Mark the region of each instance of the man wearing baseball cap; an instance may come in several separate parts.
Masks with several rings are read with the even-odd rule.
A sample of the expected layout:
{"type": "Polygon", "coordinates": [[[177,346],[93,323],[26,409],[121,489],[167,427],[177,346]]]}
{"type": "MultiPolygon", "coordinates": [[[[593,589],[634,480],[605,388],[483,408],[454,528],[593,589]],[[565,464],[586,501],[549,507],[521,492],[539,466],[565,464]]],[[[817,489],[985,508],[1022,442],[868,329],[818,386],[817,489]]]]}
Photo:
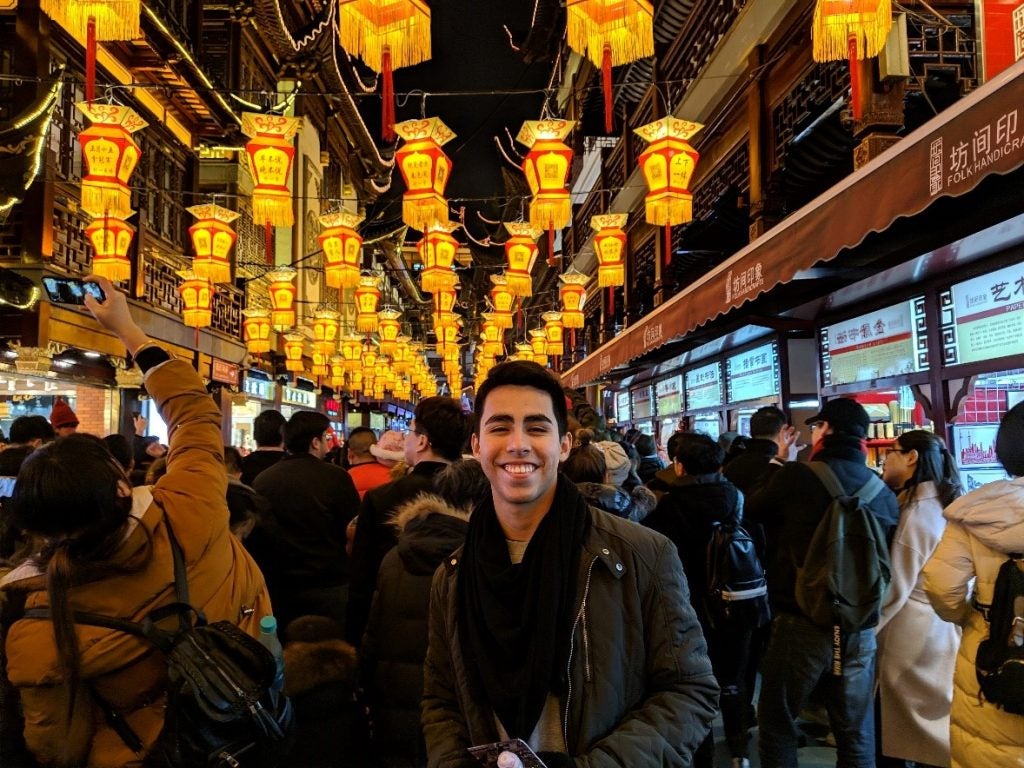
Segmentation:
{"type": "MultiPolygon", "coordinates": [[[[841,676],[830,675],[833,646],[833,629],[813,623],[800,609],[795,593],[798,565],[804,563],[815,529],[831,503],[831,496],[809,465],[790,461],[776,471],[768,485],[749,501],[747,516],[764,526],[766,541],[766,569],[774,616],[770,642],[762,660],[763,678],[758,710],[760,760],[765,768],[796,765],[799,733],[795,720],[821,679],[827,687],[826,704],[837,747],[839,765],[874,766],[875,760],[873,697],[876,646],[874,627],[845,635],[841,676]]],[[[805,422],[811,427],[812,460],[826,463],[848,495],[856,495],[876,474],[866,465],[866,439],[870,419],[863,406],[851,398],[836,398],[805,422]]],[[[898,505],[894,494],[884,485],[866,505],[890,535],[898,521],[898,505]]]]}

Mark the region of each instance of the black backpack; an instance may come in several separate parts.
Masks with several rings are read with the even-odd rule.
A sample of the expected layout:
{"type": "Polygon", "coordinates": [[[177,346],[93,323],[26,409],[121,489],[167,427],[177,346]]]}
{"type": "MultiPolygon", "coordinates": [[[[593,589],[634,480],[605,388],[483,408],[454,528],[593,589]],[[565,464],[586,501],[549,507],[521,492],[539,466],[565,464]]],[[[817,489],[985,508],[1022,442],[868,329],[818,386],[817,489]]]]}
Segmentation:
{"type": "MultiPolygon", "coordinates": [[[[265,647],[228,620],[208,624],[204,615],[190,605],[183,553],[165,517],[174,563],[176,602],[154,609],[140,623],[86,612],[74,612],[75,622],[122,631],[148,640],[162,652],[167,660],[168,694],[164,726],[144,764],[166,768],[269,768],[280,764],[287,754],[294,731],[291,702],[274,685],[277,672],[277,660],[265,647]],[[162,620],[178,616],[178,628],[172,631],[157,627],[162,620]]],[[[93,689],[92,694],[112,728],[129,748],[139,753],[145,745],[129,726],[93,689]]],[[[24,618],[51,618],[50,609],[31,609],[24,612],[24,618]]]]}
{"type": "Polygon", "coordinates": [[[764,570],[758,557],[753,539],[740,524],[714,523],[712,534],[707,547],[707,580],[708,590],[705,601],[708,616],[713,628],[757,629],[765,625],[772,619],[764,570]]]}
{"type": "Polygon", "coordinates": [[[1009,713],[1024,714],[1024,554],[1014,553],[1001,565],[995,584],[992,603],[988,608],[986,617],[989,623],[989,636],[979,644],[976,659],[976,672],[981,692],[986,700],[1009,713]]]}
{"type": "Polygon", "coordinates": [[[812,537],[802,565],[797,567],[795,595],[799,607],[807,617],[820,626],[837,627],[844,633],[858,632],[877,625],[882,603],[891,579],[889,550],[883,527],[867,505],[886,487],[874,473],[863,486],[851,495],[847,495],[831,468],[824,462],[812,461],[807,466],[813,471],[832,498],[812,537]]]}

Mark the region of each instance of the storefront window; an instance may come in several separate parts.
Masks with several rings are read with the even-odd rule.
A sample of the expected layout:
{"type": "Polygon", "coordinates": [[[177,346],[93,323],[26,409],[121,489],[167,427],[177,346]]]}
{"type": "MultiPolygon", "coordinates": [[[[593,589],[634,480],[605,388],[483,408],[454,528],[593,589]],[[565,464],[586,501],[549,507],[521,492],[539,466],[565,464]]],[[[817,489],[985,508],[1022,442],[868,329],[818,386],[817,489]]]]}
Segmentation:
{"type": "Polygon", "coordinates": [[[116,430],[116,390],[91,386],[78,382],[63,380],[55,376],[35,376],[20,374],[12,370],[0,372],[0,428],[5,436],[9,436],[12,422],[21,416],[36,415],[49,419],[55,399],[59,397],[68,404],[75,413],[79,421],[78,431],[103,436],[116,430]]]}
{"type": "MultiPolygon", "coordinates": [[[[950,393],[955,397],[960,395],[956,418],[950,428],[950,447],[960,472],[964,490],[969,492],[987,483],[1009,477],[995,455],[995,440],[1001,418],[1008,410],[1024,400],[1024,368],[979,375],[967,381],[963,390],[950,393]]],[[[958,382],[950,382],[954,387],[958,382]]]]}

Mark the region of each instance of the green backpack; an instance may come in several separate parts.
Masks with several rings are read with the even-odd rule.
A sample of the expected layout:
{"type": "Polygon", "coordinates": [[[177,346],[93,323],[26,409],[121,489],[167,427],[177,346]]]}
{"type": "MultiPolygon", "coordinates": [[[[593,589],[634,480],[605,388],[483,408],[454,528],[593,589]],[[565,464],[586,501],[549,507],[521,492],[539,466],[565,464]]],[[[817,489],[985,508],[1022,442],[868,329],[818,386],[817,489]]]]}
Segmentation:
{"type": "Polygon", "coordinates": [[[877,625],[883,599],[891,579],[889,551],[883,527],[867,505],[886,487],[874,473],[863,486],[850,496],[846,493],[832,469],[826,463],[814,461],[808,464],[832,498],[813,535],[802,565],[798,565],[795,590],[798,604],[805,615],[815,623],[824,627],[838,628],[842,634],[855,633],[877,625]]]}

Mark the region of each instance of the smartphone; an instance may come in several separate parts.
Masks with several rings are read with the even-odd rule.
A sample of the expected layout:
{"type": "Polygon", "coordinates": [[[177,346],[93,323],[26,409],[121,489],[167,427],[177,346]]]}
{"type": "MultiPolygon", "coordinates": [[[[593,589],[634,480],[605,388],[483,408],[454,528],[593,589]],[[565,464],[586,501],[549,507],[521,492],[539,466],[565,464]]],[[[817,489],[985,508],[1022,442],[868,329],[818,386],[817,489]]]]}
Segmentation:
{"type": "Polygon", "coordinates": [[[88,282],[75,278],[46,276],[42,278],[43,287],[50,301],[56,303],[79,305],[84,305],[85,295],[90,294],[101,302],[105,300],[105,296],[98,283],[88,282]]]}
{"type": "Polygon", "coordinates": [[[511,740],[476,746],[468,748],[468,752],[479,762],[488,768],[496,768],[499,755],[503,752],[511,752],[519,758],[525,768],[546,768],[545,764],[521,738],[511,739],[511,740]]]}

